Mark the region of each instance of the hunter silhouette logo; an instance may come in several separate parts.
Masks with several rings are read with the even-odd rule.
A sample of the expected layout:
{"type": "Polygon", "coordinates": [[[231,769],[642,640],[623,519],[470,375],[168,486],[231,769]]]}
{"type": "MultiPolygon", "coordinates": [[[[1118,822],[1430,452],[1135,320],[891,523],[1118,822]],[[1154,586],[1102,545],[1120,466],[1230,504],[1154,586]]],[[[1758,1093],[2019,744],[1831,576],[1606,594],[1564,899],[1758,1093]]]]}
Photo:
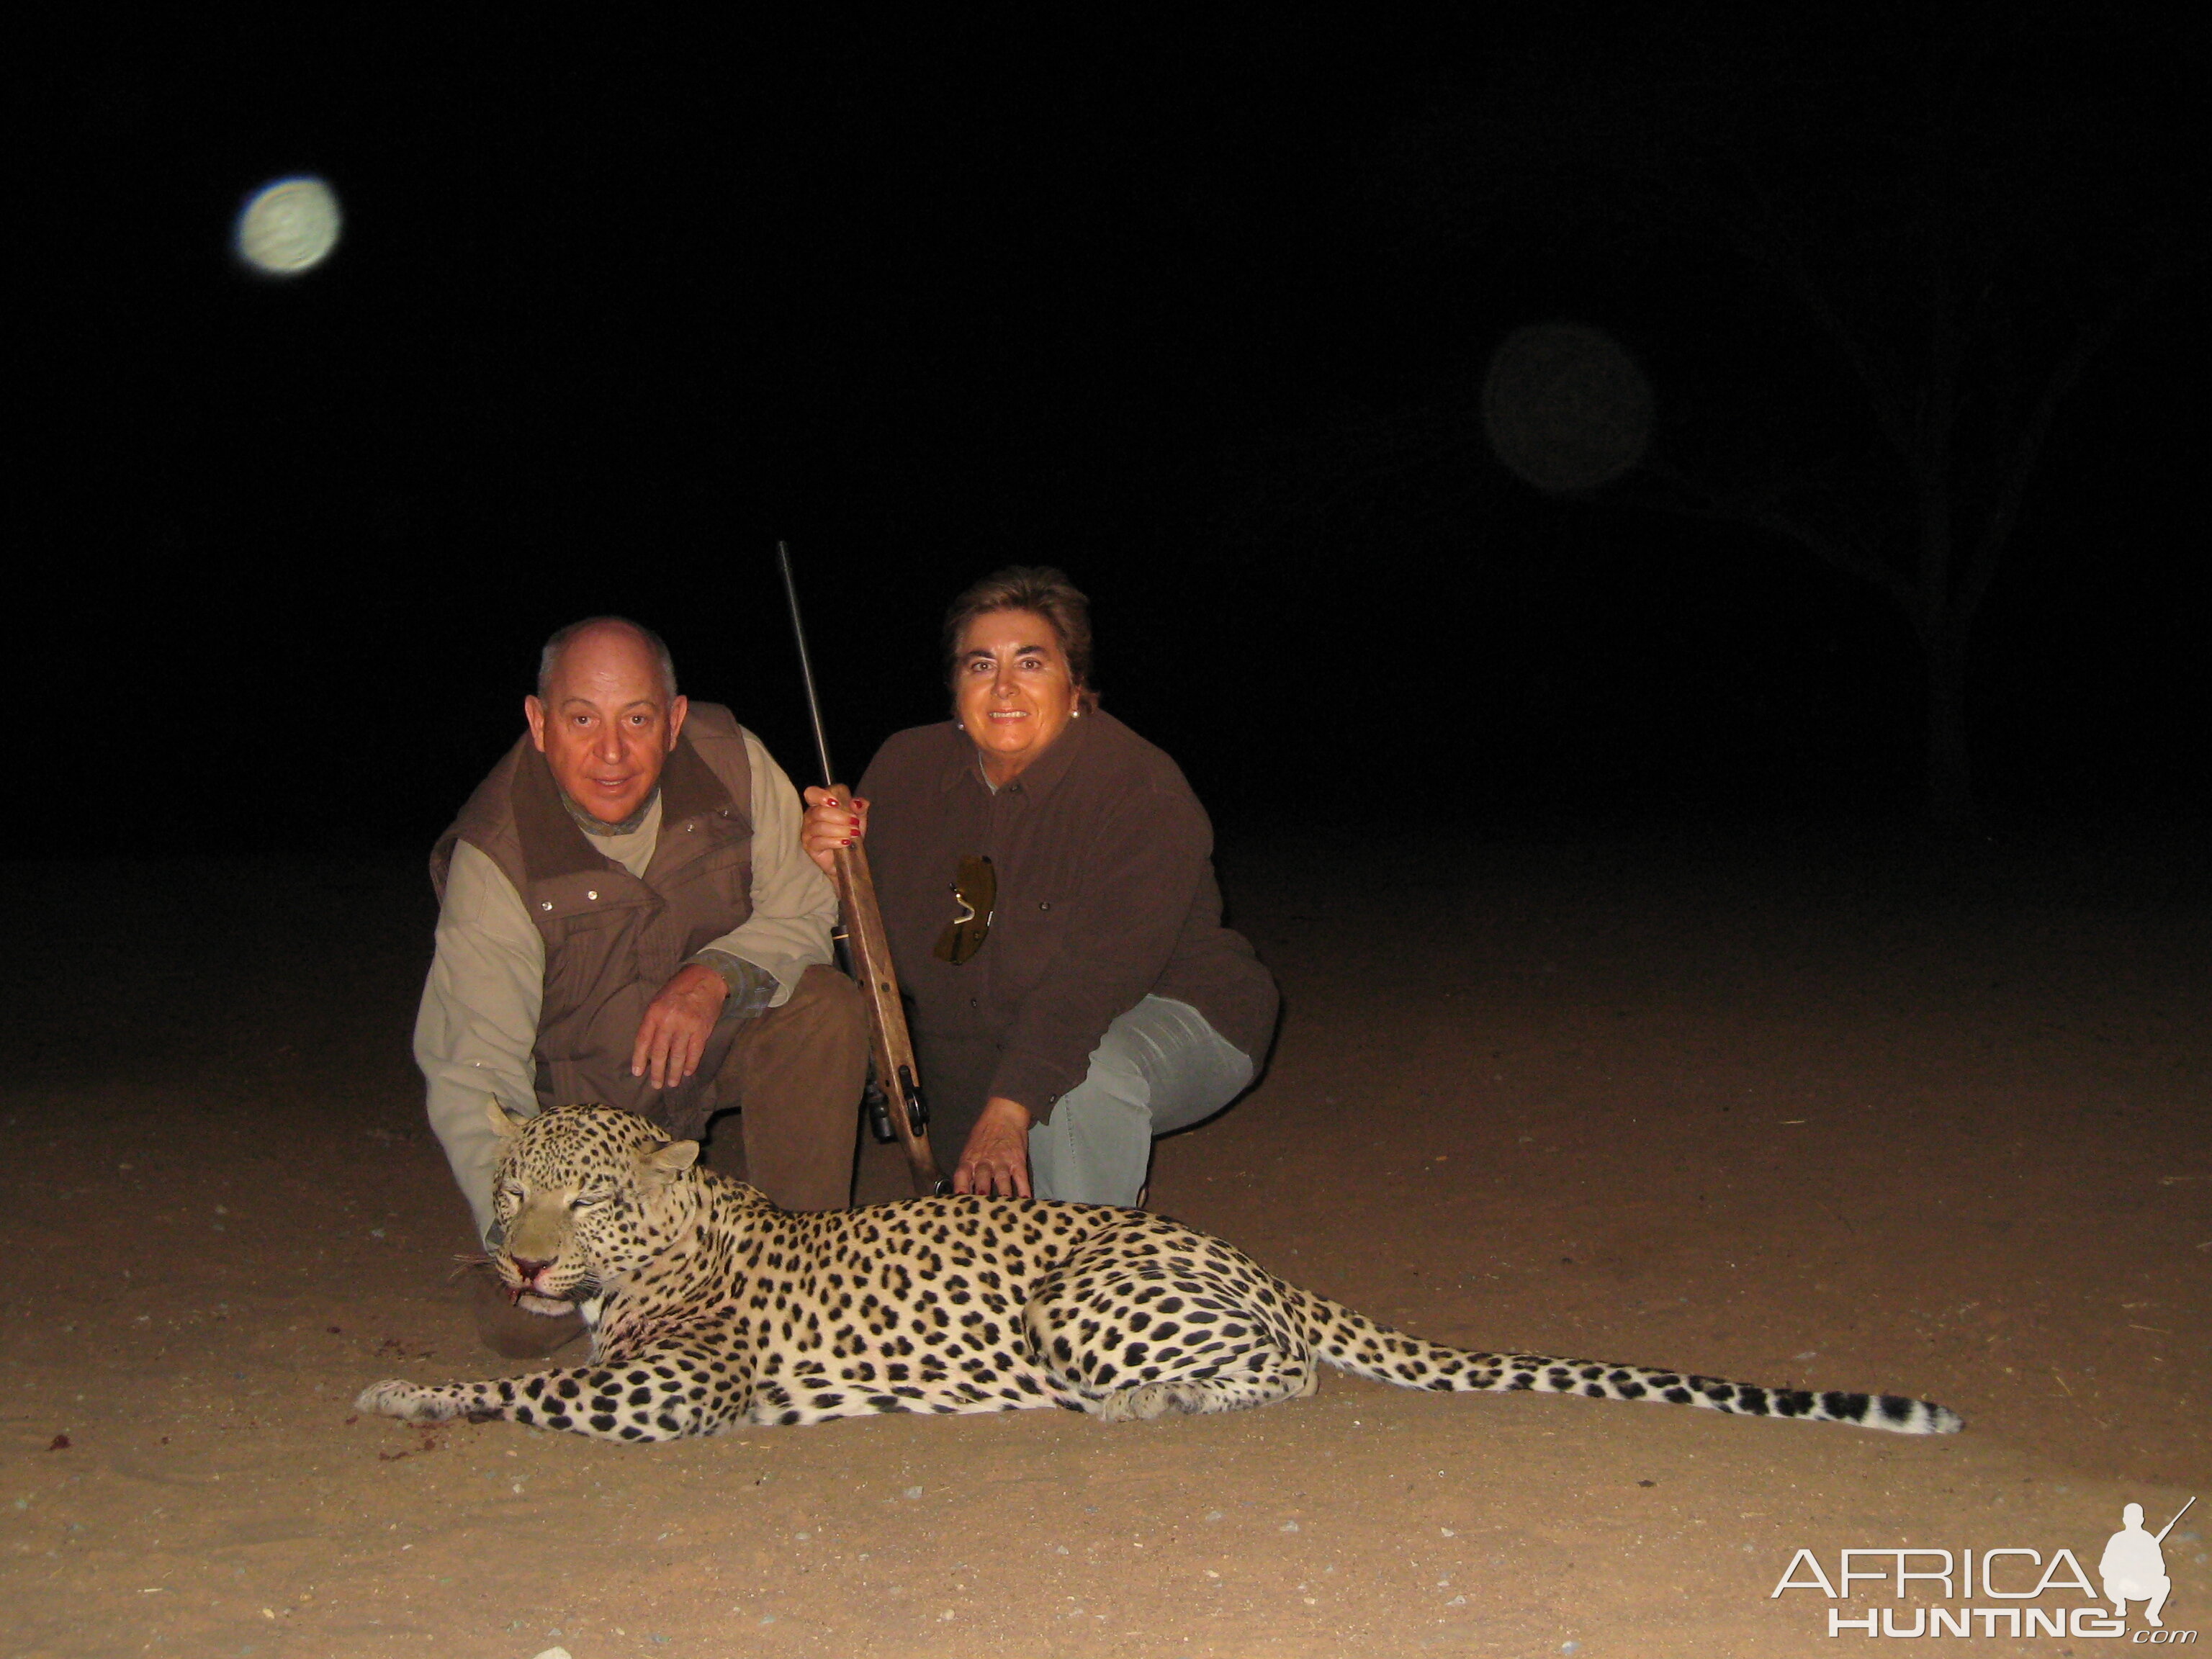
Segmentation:
{"type": "Polygon", "coordinates": [[[1809,1547],[1797,1549],[1768,1597],[1773,1601],[1793,1590],[1815,1591],[1833,1602],[1851,1602],[1856,1584],[1869,1602],[1883,1597],[1895,1605],[1826,1608],[1826,1634],[1911,1638],[1931,1636],[2120,1638],[2141,1645],[2191,1645],[2197,1640],[2195,1630],[2168,1630],[2161,1615],[2172,1589],[2163,1552],[2165,1540],[2197,1501],[2192,1495],[2155,1534],[2145,1530],[2141,1504],[2124,1504],[2121,1528],[2110,1535],[2096,1564],[2102,1596],[2075,1551],[2063,1547],[2049,1553],[2023,1547],[1953,1549],[1933,1547],[1843,1548],[1832,1577],[1809,1547]],[[2130,1632],[2127,1621],[2130,1603],[2142,1603],[2142,1626],[2130,1632]],[[2071,1593],[2072,1604],[2027,1605],[2071,1593]],[[1906,1606],[1913,1590],[1923,1599],[1906,1606]]]}
{"type": "Polygon", "coordinates": [[[2129,1601],[2148,1601],[2142,1617],[2148,1626],[2164,1627],[2160,1615],[2172,1586],[2165,1567],[2162,1547],[2166,1537],[2196,1500],[2193,1496],[2154,1537],[2142,1531],[2142,1506],[2130,1502],[2123,1510],[2123,1529],[2111,1535],[2100,1560],[2100,1570],[2106,1596],[2112,1602],[2116,1617],[2125,1619],[2129,1601]]]}

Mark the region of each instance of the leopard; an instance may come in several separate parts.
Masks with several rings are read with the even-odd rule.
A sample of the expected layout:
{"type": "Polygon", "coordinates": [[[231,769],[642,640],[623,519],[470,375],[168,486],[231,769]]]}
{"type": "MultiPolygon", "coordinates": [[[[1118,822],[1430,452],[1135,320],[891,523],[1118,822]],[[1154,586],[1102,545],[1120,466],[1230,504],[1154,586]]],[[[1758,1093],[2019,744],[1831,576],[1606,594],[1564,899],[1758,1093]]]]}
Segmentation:
{"type": "Polygon", "coordinates": [[[500,1420],[609,1440],[656,1443],[745,1426],[797,1425],[877,1413],[958,1414],[1059,1407],[1111,1423],[1255,1407],[1314,1394],[1321,1365],[1396,1387],[1443,1392],[1530,1392],[1686,1406],[1738,1415],[1836,1422],[1907,1434],[1951,1434],[1962,1420],[1945,1406],[1899,1395],[1771,1388],[1638,1364],[1457,1348],[1409,1336],[1276,1276],[1223,1240],[1150,1210],[1036,1199],[945,1194],[835,1212],[792,1212],[700,1163],[700,1148],[623,1109],[590,1104],[556,1106],[523,1119],[491,1103],[486,1110],[506,1142],[495,1185],[493,1264],[507,1294],[577,1306],[592,1341],[586,1362],[510,1377],[432,1385],[387,1378],[360,1394],[357,1408],[416,1424],[500,1420]]]}

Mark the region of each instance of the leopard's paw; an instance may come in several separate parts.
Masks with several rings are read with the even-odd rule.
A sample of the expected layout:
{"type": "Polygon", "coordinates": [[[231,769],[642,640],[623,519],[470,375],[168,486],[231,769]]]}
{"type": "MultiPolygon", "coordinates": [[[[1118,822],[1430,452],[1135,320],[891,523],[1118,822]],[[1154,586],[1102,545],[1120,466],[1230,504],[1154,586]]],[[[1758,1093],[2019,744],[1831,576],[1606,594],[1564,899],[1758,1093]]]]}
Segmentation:
{"type": "Polygon", "coordinates": [[[440,1397],[435,1391],[403,1379],[386,1379],[366,1389],[356,1397],[356,1407],[362,1412],[388,1415],[408,1422],[428,1423],[449,1420],[461,1414],[461,1407],[456,1403],[440,1397]]]}
{"type": "Polygon", "coordinates": [[[1201,1391],[1187,1386],[1164,1382],[1110,1392],[1101,1398],[1095,1412],[1103,1422],[1151,1421],[1172,1413],[1204,1412],[1207,1407],[1201,1391]]]}

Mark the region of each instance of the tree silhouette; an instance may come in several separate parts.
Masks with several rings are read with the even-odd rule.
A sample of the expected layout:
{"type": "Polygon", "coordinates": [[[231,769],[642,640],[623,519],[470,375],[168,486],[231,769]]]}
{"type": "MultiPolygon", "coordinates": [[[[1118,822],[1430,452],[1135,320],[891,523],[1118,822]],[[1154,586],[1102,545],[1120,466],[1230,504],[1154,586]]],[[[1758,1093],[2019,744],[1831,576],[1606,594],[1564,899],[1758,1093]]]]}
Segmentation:
{"type": "Polygon", "coordinates": [[[1660,363],[1661,439],[1634,488],[1650,507],[1744,524],[1804,550],[1886,595],[1910,629],[1924,669],[1924,804],[1939,824],[1972,816],[1967,669],[1977,617],[2019,526],[2067,398],[2107,343],[2201,253],[2201,146],[2186,141],[2163,82],[2184,54],[2152,40],[2118,41],[2066,15],[1990,11],[1975,21],[1914,14],[1907,25],[1856,12],[1829,33],[1804,19],[1626,42],[1571,37],[1494,70],[1486,85],[1442,93],[1404,134],[1399,178],[1418,252],[1512,257],[1587,283],[1595,262],[1637,271],[1667,311],[1635,344],[1660,363]]]}

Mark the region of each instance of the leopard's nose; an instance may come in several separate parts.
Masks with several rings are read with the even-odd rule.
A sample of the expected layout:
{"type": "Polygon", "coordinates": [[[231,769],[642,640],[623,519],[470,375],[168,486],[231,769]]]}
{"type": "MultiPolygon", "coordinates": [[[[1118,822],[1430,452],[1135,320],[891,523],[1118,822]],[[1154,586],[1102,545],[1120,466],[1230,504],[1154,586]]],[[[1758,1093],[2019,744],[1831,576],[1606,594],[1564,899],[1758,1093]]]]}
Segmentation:
{"type": "Polygon", "coordinates": [[[550,1261],[546,1260],[532,1260],[514,1256],[510,1258],[520,1276],[526,1281],[533,1280],[538,1273],[550,1265],[550,1261]]]}

